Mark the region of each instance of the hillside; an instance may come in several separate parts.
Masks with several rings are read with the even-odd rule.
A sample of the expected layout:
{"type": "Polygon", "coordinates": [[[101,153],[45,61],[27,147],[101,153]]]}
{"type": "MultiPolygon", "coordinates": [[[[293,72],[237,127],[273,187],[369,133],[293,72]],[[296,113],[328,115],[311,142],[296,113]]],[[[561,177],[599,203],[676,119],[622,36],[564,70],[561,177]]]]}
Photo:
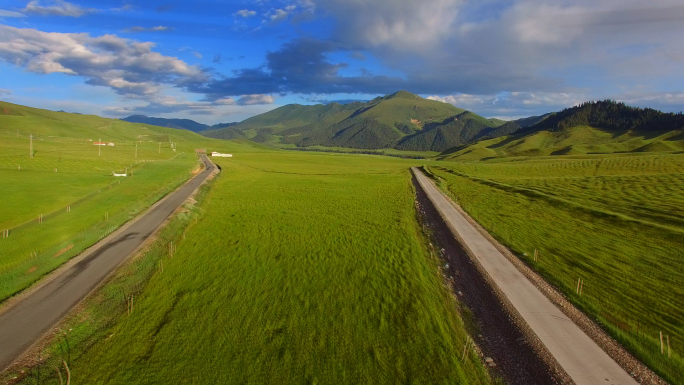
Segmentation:
{"type": "Polygon", "coordinates": [[[655,110],[630,107],[624,104],[611,101],[601,101],[587,103],[552,114],[535,124],[521,129],[507,137],[492,137],[477,143],[450,148],[442,154],[441,159],[471,160],[500,157],[599,154],[627,152],[684,152],[684,118],[682,114],[665,113],[655,110]]]}
{"type": "Polygon", "coordinates": [[[245,136],[256,142],[302,147],[319,146],[364,149],[382,149],[393,148],[409,151],[442,151],[453,146],[464,144],[483,137],[510,134],[521,127],[496,119],[488,119],[446,103],[425,99],[404,90],[390,95],[376,98],[366,103],[356,102],[345,104],[334,103],[309,106],[297,105],[287,105],[246,120],[228,129],[211,130],[201,133],[208,137],[226,139],[241,138],[237,130],[242,131],[245,136]]]}
{"type": "Polygon", "coordinates": [[[198,132],[206,130],[226,128],[236,125],[238,123],[221,123],[211,126],[194,121],[190,119],[173,119],[150,117],[143,115],[132,115],[125,118],[121,118],[121,120],[133,123],[139,123],[171,128],[188,130],[194,132],[198,132]]]}
{"type": "Polygon", "coordinates": [[[54,140],[61,138],[72,140],[76,138],[119,142],[117,141],[173,142],[208,142],[207,138],[187,131],[158,126],[138,124],[116,119],[110,119],[97,116],[53,111],[18,105],[0,101],[0,132],[14,135],[19,137],[31,134],[38,140],[54,140]]]}

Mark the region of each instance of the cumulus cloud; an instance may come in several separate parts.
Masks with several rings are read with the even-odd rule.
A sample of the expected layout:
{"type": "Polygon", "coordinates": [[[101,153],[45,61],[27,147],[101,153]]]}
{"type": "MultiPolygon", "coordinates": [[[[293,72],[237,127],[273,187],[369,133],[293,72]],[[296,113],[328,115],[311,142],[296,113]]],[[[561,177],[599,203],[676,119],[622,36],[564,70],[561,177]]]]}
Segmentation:
{"type": "MultiPolygon", "coordinates": [[[[679,0],[652,0],[647,4],[639,0],[490,0],[482,3],[462,0],[430,0],[419,2],[408,0],[310,0],[317,14],[334,20],[334,40],[340,43],[335,50],[351,52],[362,51],[378,59],[397,73],[403,73],[403,82],[375,77],[337,78],[342,88],[355,82],[369,85],[358,92],[382,93],[389,82],[418,93],[447,94],[462,93],[491,95],[501,92],[578,92],[572,88],[578,77],[586,76],[601,79],[605,84],[593,84],[598,89],[621,83],[648,84],[669,75],[681,78],[679,72],[684,61],[684,40],[670,38],[684,33],[684,7],[679,0]]],[[[320,92],[329,92],[330,84],[324,81],[320,86],[320,92]]]]}
{"type": "Polygon", "coordinates": [[[271,95],[263,94],[254,94],[250,95],[242,95],[237,101],[237,105],[253,105],[270,104],[274,104],[274,99],[271,95]]]}
{"type": "Polygon", "coordinates": [[[62,0],[55,0],[45,5],[41,4],[40,0],[34,0],[29,2],[23,10],[24,13],[32,14],[60,16],[79,17],[85,14],[96,11],[94,9],[84,8],[78,5],[62,0]]]}
{"type": "Polygon", "coordinates": [[[247,18],[252,17],[256,15],[256,11],[244,9],[238,11],[233,14],[234,17],[240,17],[247,18]]]}
{"type": "Polygon", "coordinates": [[[417,50],[423,50],[427,47],[432,47],[453,33],[453,27],[458,15],[459,8],[465,0],[431,0],[418,2],[413,0],[359,0],[355,1],[341,0],[318,0],[315,5],[325,13],[333,15],[339,19],[336,25],[336,39],[350,43],[373,47],[383,46],[403,52],[417,50]]]}
{"type": "Polygon", "coordinates": [[[206,79],[206,74],[196,66],[192,66],[174,57],[165,56],[153,51],[154,43],[148,42],[139,42],[110,35],[93,37],[86,33],[48,33],[32,29],[22,29],[0,25],[0,60],[24,67],[31,72],[42,74],[61,73],[85,77],[88,84],[109,87],[120,95],[132,98],[145,98],[158,93],[160,85],[165,84],[179,86],[186,82],[206,79]]]}
{"type": "Polygon", "coordinates": [[[135,26],[131,27],[124,30],[124,32],[158,32],[171,31],[175,29],[172,27],[163,26],[159,26],[146,28],[147,27],[135,26]]]}

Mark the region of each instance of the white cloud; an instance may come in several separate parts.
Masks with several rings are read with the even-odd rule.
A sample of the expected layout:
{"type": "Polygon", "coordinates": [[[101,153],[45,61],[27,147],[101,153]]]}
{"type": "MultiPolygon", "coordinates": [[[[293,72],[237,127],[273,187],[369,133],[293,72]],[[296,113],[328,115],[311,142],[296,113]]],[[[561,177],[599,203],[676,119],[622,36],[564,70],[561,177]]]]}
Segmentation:
{"type": "Polygon", "coordinates": [[[235,17],[239,16],[240,17],[247,18],[252,17],[256,15],[256,11],[244,9],[236,12],[232,15],[235,17]]]}
{"type": "Polygon", "coordinates": [[[459,8],[465,0],[435,0],[425,1],[403,0],[320,0],[316,4],[328,13],[336,15],[341,19],[336,25],[337,31],[336,35],[338,39],[352,43],[373,47],[385,46],[392,49],[402,51],[423,50],[429,47],[433,47],[445,38],[453,33],[453,27],[458,15],[459,8]]]}
{"type": "Polygon", "coordinates": [[[187,100],[182,96],[173,96],[166,95],[162,96],[154,96],[144,103],[138,103],[126,105],[112,106],[105,108],[104,114],[111,116],[125,116],[133,114],[146,114],[150,115],[171,114],[177,115],[184,113],[192,115],[227,115],[227,110],[236,113],[250,106],[255,106],[273,103],[273,98],[269,95],[244,95],[238,100],[231,98],[225,98],[214,101],[191,101],[187,100]]]}
{"type": "Polygon", "coordinates": [[[23,17],[26,16],[21,13],[12,11],[5,10],[1,10],[0,8],[0,19],[8,17],[17,18],[23,17]]]}
{"type": "Polygon", "coordinates": [[[513,26],[514,31],[520,41],[526,43],[542,43],[561,44],[565,42],[570,42],[574,38],[582,33],[583,26],[592,21],[594,14],[587,9],[575,6],[563,7],[557,5],[553,5],[526,3],[522,3],[516,6],[508,17],[515,20],[513,26]]]}
{"type": "Polygon", "coordinates": [[[34,0],[29,2],[23,10],[24,13],[44,15],[79,17],[87,13],[90,13],[96,11],[93,9],[87,9],[75,4],[73,4],[63,0],[55,0],[51,2],[51,5],[41,5],[40,0],[34,0]]]}
{"type": "Polygon", "coordinates": [[[458,94],[442,96],[429,96],[428,99],[435,100],[451,104],[464,109],[472,111],[485,116],[527,116],[545,113],[555,111],[574,106],[580,103],[588,100],[587,95],[583,93],[524,92],[512,92],[493,95],[484,95],[458,94]]]}
{"type": "Polygon", "coordinates": [[[0,25],[0,60],[26,68],[28,71],[41,74],[60,73],[85,77],[88,84],[109,87],[119,94],[131,98],[145,99],[158,93],[160,85],[167,84],[176,85],[185,81],[204,79],[206,74],[196,66],[192,66],[174,57],[165,56],[153,51],[154,43],[148,42],[139,42],[110,35],[93,37],[86,33],[71,34],[65,33],[48,33],[32,29],[22,29],[0,25]]]}
{"type": "Polygon", "coordinates": [[[672,112],[679,112],[684,111],[684,92],[653,92],[631,91],[615,96],[616,100],[624,102],[629,105],[659,109],[672,112]]]}
{"type": "Polygon", "coordinates": [[[11,90],[5,89],[0,89],[0,95],[10,95],[12,94],[11,90]]]}
{"type": "Polygon", "coordinates": [[[171,31],[175,29],[173,27],[161,26],[162,25],[154,27],[147,28],[139,26],[134,26],[126,29],[122,32],[158,32],[171,31]]]}
{"type": "Polygon", "coordinates": [[[196,51],[192,51],[193,56],[194,56],[199,59],[202,59],[202,54],[196,51]]]}
{"type": "Polygon", "coordinates": [[[250,95],[241,95],[237,102],[238,105],[254,105],[269,104],[273,104],[274,100],[273,96],[266,94],[254,94],[250,95]]]}
{"type": "Polygon", "coordinates": [[[278,22],[283,20],[287,18],[289,14],[290,13],[282,9],[275,9],[270,11],[265,15],[269,22],[278,22]]]}
{"type": "Polygon", "coordinates": [[[219,105],[235,105],[236,103],[235,99],[231,98],[224,98],[214,101],[214,104],[219,105]]]}

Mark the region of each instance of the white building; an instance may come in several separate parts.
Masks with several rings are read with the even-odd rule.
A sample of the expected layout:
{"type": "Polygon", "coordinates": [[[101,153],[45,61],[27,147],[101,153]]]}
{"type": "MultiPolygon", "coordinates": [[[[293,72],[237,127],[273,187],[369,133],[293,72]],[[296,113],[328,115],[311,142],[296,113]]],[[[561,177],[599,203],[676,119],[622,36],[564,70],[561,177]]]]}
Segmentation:
{"type": "Polygon", "coordinates": [[[225,154],[214,151],[212,151],[211,154],[212,157],[231,157],[234,155],[230,154],[225,154]]]}

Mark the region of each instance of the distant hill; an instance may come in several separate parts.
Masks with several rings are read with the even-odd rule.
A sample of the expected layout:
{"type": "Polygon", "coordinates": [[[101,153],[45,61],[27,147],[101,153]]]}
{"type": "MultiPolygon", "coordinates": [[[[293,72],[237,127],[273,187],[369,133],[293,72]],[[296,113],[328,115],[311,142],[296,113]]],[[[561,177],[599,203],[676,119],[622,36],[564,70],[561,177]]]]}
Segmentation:
{"type": "Polygon", "coordinates": [[[514,123],[521,127],[528,127],[536,124],[542,121],[555,113],[547,113],[547,114],[525,118],[520,119],[512,121],[512,123],[514,123]]]}
{"type": "Polygon", "coordinates": [[[644,109],[627,106],[623,103],[608,101],[589,102],[548,115],[536,123],[516,130],[511,135],[488,138],[472,144],[453,147],[444,152],[440,159],[471,160],[501,157],[530,156],[541,156],[629,152],[684,152],[684,115],[663,112],[652,109],[644,109]]]}
{"type": "Polygon", "coordinates": [[[5,131],[24,136],[31,134],[38,140],[46,138],[78,138],[118,142],[125,141],[184,142],[192,142],[207,143],[207,138],[191,132],[151,125],[145,126],[116,119],[103,118],[99,116],[48,110],[29,107],[0,101],[0,131],[5,131]]]}
{"type": "Polygon", "coordinates": [[[238,130],[251,140],[264,143],[294,145],[301,147],[317,146],[342,147],[361,149],[379,149],[392,148],[415,151],[440,151],[485,137],[510,133],[521,128],[498,119],[488,119],[449,104],[424,98],[405,91],[400,91],[390,95],[376,98],[368,102],[354,102],[346,104],[333,103],[306,106],[293,104],[284,106],[246,120],[226,129],[210,130],[202,132],[204,136],[226,139],[239,138],[238,130]]]}
{"type": "Polygon", "coordinates": [[[221,123],[211,126],[188,119],[174,119],[150,117],[143,115],[133,115],[120,120],[122,120],[133,123],[139,123],[164,127],[188,130],[194,132],[198,132],[210,129],[218,129],[230,127],[235,125],[238,123],[221,123]]]}

